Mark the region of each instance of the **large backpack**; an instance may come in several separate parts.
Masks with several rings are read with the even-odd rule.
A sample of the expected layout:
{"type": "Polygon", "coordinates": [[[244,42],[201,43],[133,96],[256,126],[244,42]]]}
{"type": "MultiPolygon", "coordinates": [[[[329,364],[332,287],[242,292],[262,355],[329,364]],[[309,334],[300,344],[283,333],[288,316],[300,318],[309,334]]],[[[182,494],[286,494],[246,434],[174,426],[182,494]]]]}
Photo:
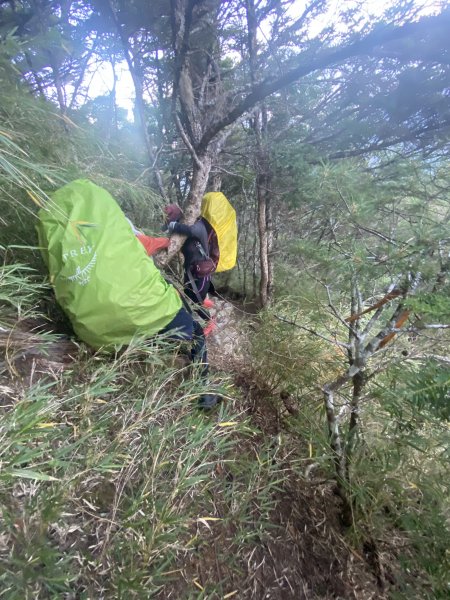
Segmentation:
{"type": "Polygon", "coordinates": [[[134,234],[124,214],[112,196],[104,189],[87,180],[77,180],[66,185],[53,194],[47,208],[39,210],[39,222],[37,226],[40,244],[57,300],[70,319],[74,330],[81,339],[95,348],[127,344],[136,336],[148,337],[163,329],[174,317],[182,306],[181,300],[174,287],[167,283],[134,234]]]}
{"type": "Polygon", "coordinates": [[[234,209],[222,192],[209,192],[203,196],[201,211],[201,216],[205,224],[208,235],[208,256],[215,266],[211,271],[220,272],[232,269],[236,265],[237,251],[237,229],[236,214],[234,209]]]}

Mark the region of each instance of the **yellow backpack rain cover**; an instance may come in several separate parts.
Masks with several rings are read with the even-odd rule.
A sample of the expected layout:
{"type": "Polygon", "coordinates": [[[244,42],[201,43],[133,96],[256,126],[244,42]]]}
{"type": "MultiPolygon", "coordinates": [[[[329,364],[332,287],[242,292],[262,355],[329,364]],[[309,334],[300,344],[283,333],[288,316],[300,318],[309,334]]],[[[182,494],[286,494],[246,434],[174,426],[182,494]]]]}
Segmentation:
{"type": "Polygon", "coordinates": [[[220,272],[232,269],[235,266],[237,257],[237,229],[236,212],[223,193],[219,192],[209,192],[203,196],[201,211],[201,215],[212,227],[216,232],[220,254],[216,272],[220,272]]]}

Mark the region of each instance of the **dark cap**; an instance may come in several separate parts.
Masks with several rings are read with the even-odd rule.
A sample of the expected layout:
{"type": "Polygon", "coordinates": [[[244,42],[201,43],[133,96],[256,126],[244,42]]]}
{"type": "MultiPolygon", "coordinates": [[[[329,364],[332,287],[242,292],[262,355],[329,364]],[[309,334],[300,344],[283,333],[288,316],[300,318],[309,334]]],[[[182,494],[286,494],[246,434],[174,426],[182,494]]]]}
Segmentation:
{"type": "Polygon", "coordinates": [[[164,207],[164,211],[166,215],[168,221],[177,221],[182,218],[183,214],[183,212],[180,207],[176,204],[170,204],[164,207]]]}

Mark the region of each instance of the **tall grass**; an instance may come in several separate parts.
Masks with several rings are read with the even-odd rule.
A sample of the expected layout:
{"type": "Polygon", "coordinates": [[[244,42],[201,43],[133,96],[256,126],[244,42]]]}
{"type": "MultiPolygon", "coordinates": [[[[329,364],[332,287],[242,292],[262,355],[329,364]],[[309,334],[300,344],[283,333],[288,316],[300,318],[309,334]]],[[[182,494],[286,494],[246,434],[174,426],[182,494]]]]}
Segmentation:
{"type": "MultiPolygon", "coordinates": [[[[209,557],[216,536],[226,537],[226,547],[220,545],[214,559],[226,565],[225,573],[242,571],[244,557],[264,535],[274,503],[274,493],[283,479],[270,448],[253,442],[254,431],[245,417],[234,409],[234,389],[223,379],[221,392],[227,399],[216,414],[208,416],[197,411],[198,395],[208,390],[190,367],[181,366],[172,345],[160,339],[157,343],[136,342],[114,357],[88,353],[83,347],[69,369],[43,372],[33,385],[12,376],[8,361],[0,365],[0,598],[15,599],[131,597],[196,597],[201,586],[205,597],[221,597],[232,591],[225,575],[199,583],[189,565],[203,555],[209,557]]],[[[17,270],[7,267],[0,281],[4,306],[17,313],[17,306],[33,307],[32,283],[22,284],[17,270]]]]}
{"type": "MultiPolygon", "coordinates": [[[[233,535],[228,543],[239,548],[264,532],[264,521],[273,505],[270,493],[277,484],[276,468],[272,465],[271,454],[259,448],[257,461],[250,445],[243,453],[241,448],[252,433],[245,419],[234,411],[229,401],[213,419],[196,411],[196,400],[201,390],[190,377],[179,382],[180,373],[171,366],[167,348],[135,346],[114,361],[92,357],[80,362],[54,382],[42,381],[17,395],[11,395],[1,408],[0,445],[1,474],[0,481],[2,540],[1,598],[45,598],[67,593],[96,597],[121,597],[125,590],[131,597],[146,598],[159,592],[163,598],[174,569],[182,569],[189,556],[197,553],[212,529],[226,529],[232,526],[233,535]],[[225,469],[227,477],[219,476],[225,469]]],[[[226,581],[217,581],[216,585],[226,590],[226,581]]]]}

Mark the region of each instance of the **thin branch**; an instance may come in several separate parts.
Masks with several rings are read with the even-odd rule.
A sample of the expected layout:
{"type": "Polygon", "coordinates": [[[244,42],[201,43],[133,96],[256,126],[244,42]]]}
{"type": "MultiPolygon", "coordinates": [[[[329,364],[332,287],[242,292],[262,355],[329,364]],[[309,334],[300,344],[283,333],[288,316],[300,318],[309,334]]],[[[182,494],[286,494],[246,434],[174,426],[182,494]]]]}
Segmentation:
{"type": "Polygon", "coordinates": [[[379,319],[379,318],[386,307],[386,303],[388,303],[383,301],[386,300],[393,299],[399,295],[389,298],[389,297],[394,291],[396,287],[396,283],[393,282],[389,287],[386,294],[383,299],[379,301],[379,305],[376,311],[372,316],[367,324],[363,330],[362,334],[363,338],[368,334],[374,325],[379,319]]]}
{"type": "Polygon", "coordinates": [[[335,160],[343,158],[348,158],[360,156],[385,149],[403,142],[410,142],[419,141],[422,134],[437,130],[444,130],[450,126],[450,120],[444,120],[433,125],[429,125],[409,131],[404,135],[389,139],[384,139],[384,141],[375,142],[362,148],[358,148],[351,150],[347,150],[328,155],[328,160],[335,160]]]}
{"type": "Polygon", "coordinates": [[[410,328],[406,329],[406,331],[411,332],[417,332],[426,329],[450,329],[450,324],[446,324],[436,323],[434,324],[422,324],[419,326],[415,326],[417,327],[411,326],[410,328]]]}
{"type": "Polygon", "coordinates": [[[431,354],[424,356],[410,357],[409,356],[407,360],[419,361],[420,362],[426,362],[430,360],[434,360],[438,362],[442,362],[446,364],[450,364],[450,358],[445,356],[438,355],[432,354],[431,354]]]}
{"type": "Polygon", "coordinates": [[[362,338],[364,339],[379,319],[381,315],[384,311],[386,307],[383,305],[381,305],[372,316],[364,329],[362,333],[362,338]]]}
{"type": "Polygon", "coordinates": [[[399,245],[396,241],[373,229],[364,226],[356,222],[354,222],[354,224],[357,228],[362,230],[375,236],[397,247],[399,245]]]}
{"type": "Polygon", "coordinates": [[[323,284],[326,290],[328,299],[328,305],[334,315],[339,321],[342,324],[353,334],[356,339],[359,339],[359,335],[358,331],[353,328],[339,313],[335,307],[332,301],[329,286],[325,284],[323,284]]]}
{"type": "Polygon", "coordinates": [[[189,151],[193,159],[198,167],[201,167],[202,165],[194,148],[189,140],[177,113],[175,112],[174,114],[176,125],[182,139],[189,151]]]}
{"type": "Polygon", "coordinates": [[[294,322],[287,319],[278,315],[274,315],[276,319],[287,324],[291,325],[295,327],[303,330],[322,339],[327,342],[338,346],[347,349],[351,346],[347,343],[337,341],[327,337],[314,330],[307,327],[294,322]]]}
{"type": "Polygon", "coordinates": [[[396,334],[399,330],[395,326],[400,316],[405,310],[404,303],[399,303],[387,325],[365,346],[364,352],[370,356],[376,352],[379,347],[381,343],[389,334],[395,332],[396,334]]]}

